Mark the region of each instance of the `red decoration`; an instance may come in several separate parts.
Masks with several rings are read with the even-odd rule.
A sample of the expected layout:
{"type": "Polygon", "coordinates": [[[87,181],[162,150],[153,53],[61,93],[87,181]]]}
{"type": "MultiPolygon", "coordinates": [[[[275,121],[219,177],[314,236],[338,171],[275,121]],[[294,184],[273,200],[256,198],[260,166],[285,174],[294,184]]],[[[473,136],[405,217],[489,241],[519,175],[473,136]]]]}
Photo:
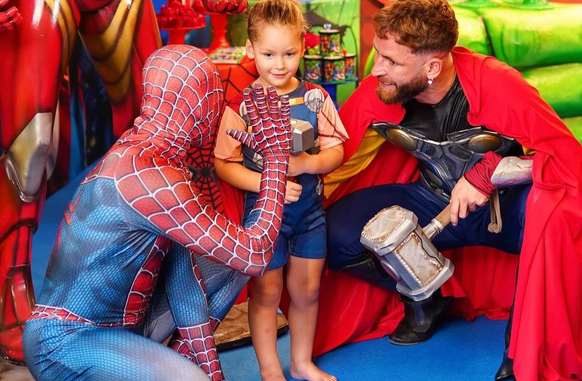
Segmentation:
{"type": "Polygon", "coordinates": [[[246,12],[248,4],[248,0],[202,0],[204,6],[208,12],[215,13],[225,14],[246,12]]]}
{"type": "Polygon", "coordinates": [[[315,34],[309,33],[305,33],[305,49],[315,48],[319,47],[320,40],[320,36],[315,34]]]}
{"type": "Polygon", "coordinates": [[[200,29],[206,27],[206,21],[204,15],[206,11],[201,0],[196,0],[191,3],[187,0],[185,4],[177,0],[170,0],[168,5],[162,5],[159,14],[156,14],[158,24],[160,29],[168,31],[169,41],[170,44],[184,44],[186,33],[194,29],[200,29]]]}
{"type": "MultiPolygon", "coordinates": [[[[160,29],[181,28],[190,28],[205,27],[205,20],[203,12],[200,12],[190,7],[186,6],[177,0],[169,2],[169,5],[161,5],[160,13],[156,15],[160,29]]],[[[200,9],[199,5],[196,9],[200,9]]]]}

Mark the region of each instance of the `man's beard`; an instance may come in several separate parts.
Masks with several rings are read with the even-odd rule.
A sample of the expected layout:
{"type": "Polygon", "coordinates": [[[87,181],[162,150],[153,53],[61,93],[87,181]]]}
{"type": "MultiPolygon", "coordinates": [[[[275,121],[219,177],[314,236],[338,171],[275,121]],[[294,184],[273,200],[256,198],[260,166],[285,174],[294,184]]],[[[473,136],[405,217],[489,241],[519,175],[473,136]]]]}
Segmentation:
{"type": "MultiPolygon", "coordinates": [[[[378,85],[376,89],[376,94],[381,101],[386,104],[393,104],[404,103],[414,98],[427,89],[428,83],[424,77],[419,75],[407,83],[400,85],[393,84],[395,85],[392,91],[389,91],[383,88],[380,83],[378,85]]],[[[382,82],[382,78],[379,78],[379,82],[382,82]]]]}

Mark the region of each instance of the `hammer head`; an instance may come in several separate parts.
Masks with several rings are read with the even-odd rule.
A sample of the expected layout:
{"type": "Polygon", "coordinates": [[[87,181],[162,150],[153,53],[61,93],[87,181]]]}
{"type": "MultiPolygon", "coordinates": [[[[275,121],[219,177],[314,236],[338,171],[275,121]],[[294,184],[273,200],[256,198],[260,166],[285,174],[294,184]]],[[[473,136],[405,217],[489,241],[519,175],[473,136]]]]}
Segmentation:
{"type": "Polygon", "coordinates": [[[422,300],[431,296],[453,273],[454,265],[437,250],[418,224],[418,219],[412,212],[399,206],[393,206],[382,210],[365,225],[360,238],[361,243],[369,250],[375,253],[385,270],[396,279],[398,291],[414,300],[422,300]]]}
{"type": "Polygon", "coordinates": [[[312,124],[307,121],[296,119],[291,119],[292,136],[291,149],[291,154],[298,154],[302,152],[306,151],[310,149],[314,146],[314,128],[312,124]]]}

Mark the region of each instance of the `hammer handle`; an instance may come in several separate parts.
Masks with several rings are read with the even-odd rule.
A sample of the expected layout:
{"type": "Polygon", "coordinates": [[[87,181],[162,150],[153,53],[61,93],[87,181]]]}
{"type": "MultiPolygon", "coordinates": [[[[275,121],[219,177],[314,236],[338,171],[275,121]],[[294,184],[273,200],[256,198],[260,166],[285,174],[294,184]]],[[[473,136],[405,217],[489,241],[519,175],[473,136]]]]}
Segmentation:
{"type": "Polygon", "coordinates": [[[450,223],[450,216],[451,204],[448,204],[447,207],[442,210],[434,219],[436,220],[442,225],[443,229],[450,223]]]}
{"type": "Polygon", "coordinates": [[[451,206],[450,204],[440,212],[436,217],[432,219],[430,223],[428,224],[422,229],[426,237],[431,240],[437,235],[444,230],[444,229],[450,222],[450,210],[451,206]]]}

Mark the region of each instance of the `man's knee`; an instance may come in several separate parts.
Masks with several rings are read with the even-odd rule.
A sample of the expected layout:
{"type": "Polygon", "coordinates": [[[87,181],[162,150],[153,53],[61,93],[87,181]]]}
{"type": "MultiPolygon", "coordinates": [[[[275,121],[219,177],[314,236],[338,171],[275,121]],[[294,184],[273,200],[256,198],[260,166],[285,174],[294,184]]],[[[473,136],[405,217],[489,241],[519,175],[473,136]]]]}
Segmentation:
{"type": "Polygon", "coordinates": [[[346,266],[356,262],[362,257],[362,253],[364,249],[359,240],[348,240],[345,236],[333,234],[328,230],[328,249],[327,262],[328,266],[331,270],[338,271],[346,266]]]}
{"type": "Polygon", "coordinates": [[[345,260],[334,255],[331,255],[331,251],[327,257],[327,264],[328,268],[334,271],[340,271],[346,265],[345,260]]]}
{"type": "Polygon", "coordinates": [[[339,223],[336,224],[328,222],[328,228],[327,235],[328,241],[327,248],[328,252],[327,259],[328,267],[333,270],[337,271],[346,266],[357,261],[361,257],[361,253],[365,250],[359,240],[360,236],[361,227],[353,226],[346,228],[346,226],[339,223]]]}

